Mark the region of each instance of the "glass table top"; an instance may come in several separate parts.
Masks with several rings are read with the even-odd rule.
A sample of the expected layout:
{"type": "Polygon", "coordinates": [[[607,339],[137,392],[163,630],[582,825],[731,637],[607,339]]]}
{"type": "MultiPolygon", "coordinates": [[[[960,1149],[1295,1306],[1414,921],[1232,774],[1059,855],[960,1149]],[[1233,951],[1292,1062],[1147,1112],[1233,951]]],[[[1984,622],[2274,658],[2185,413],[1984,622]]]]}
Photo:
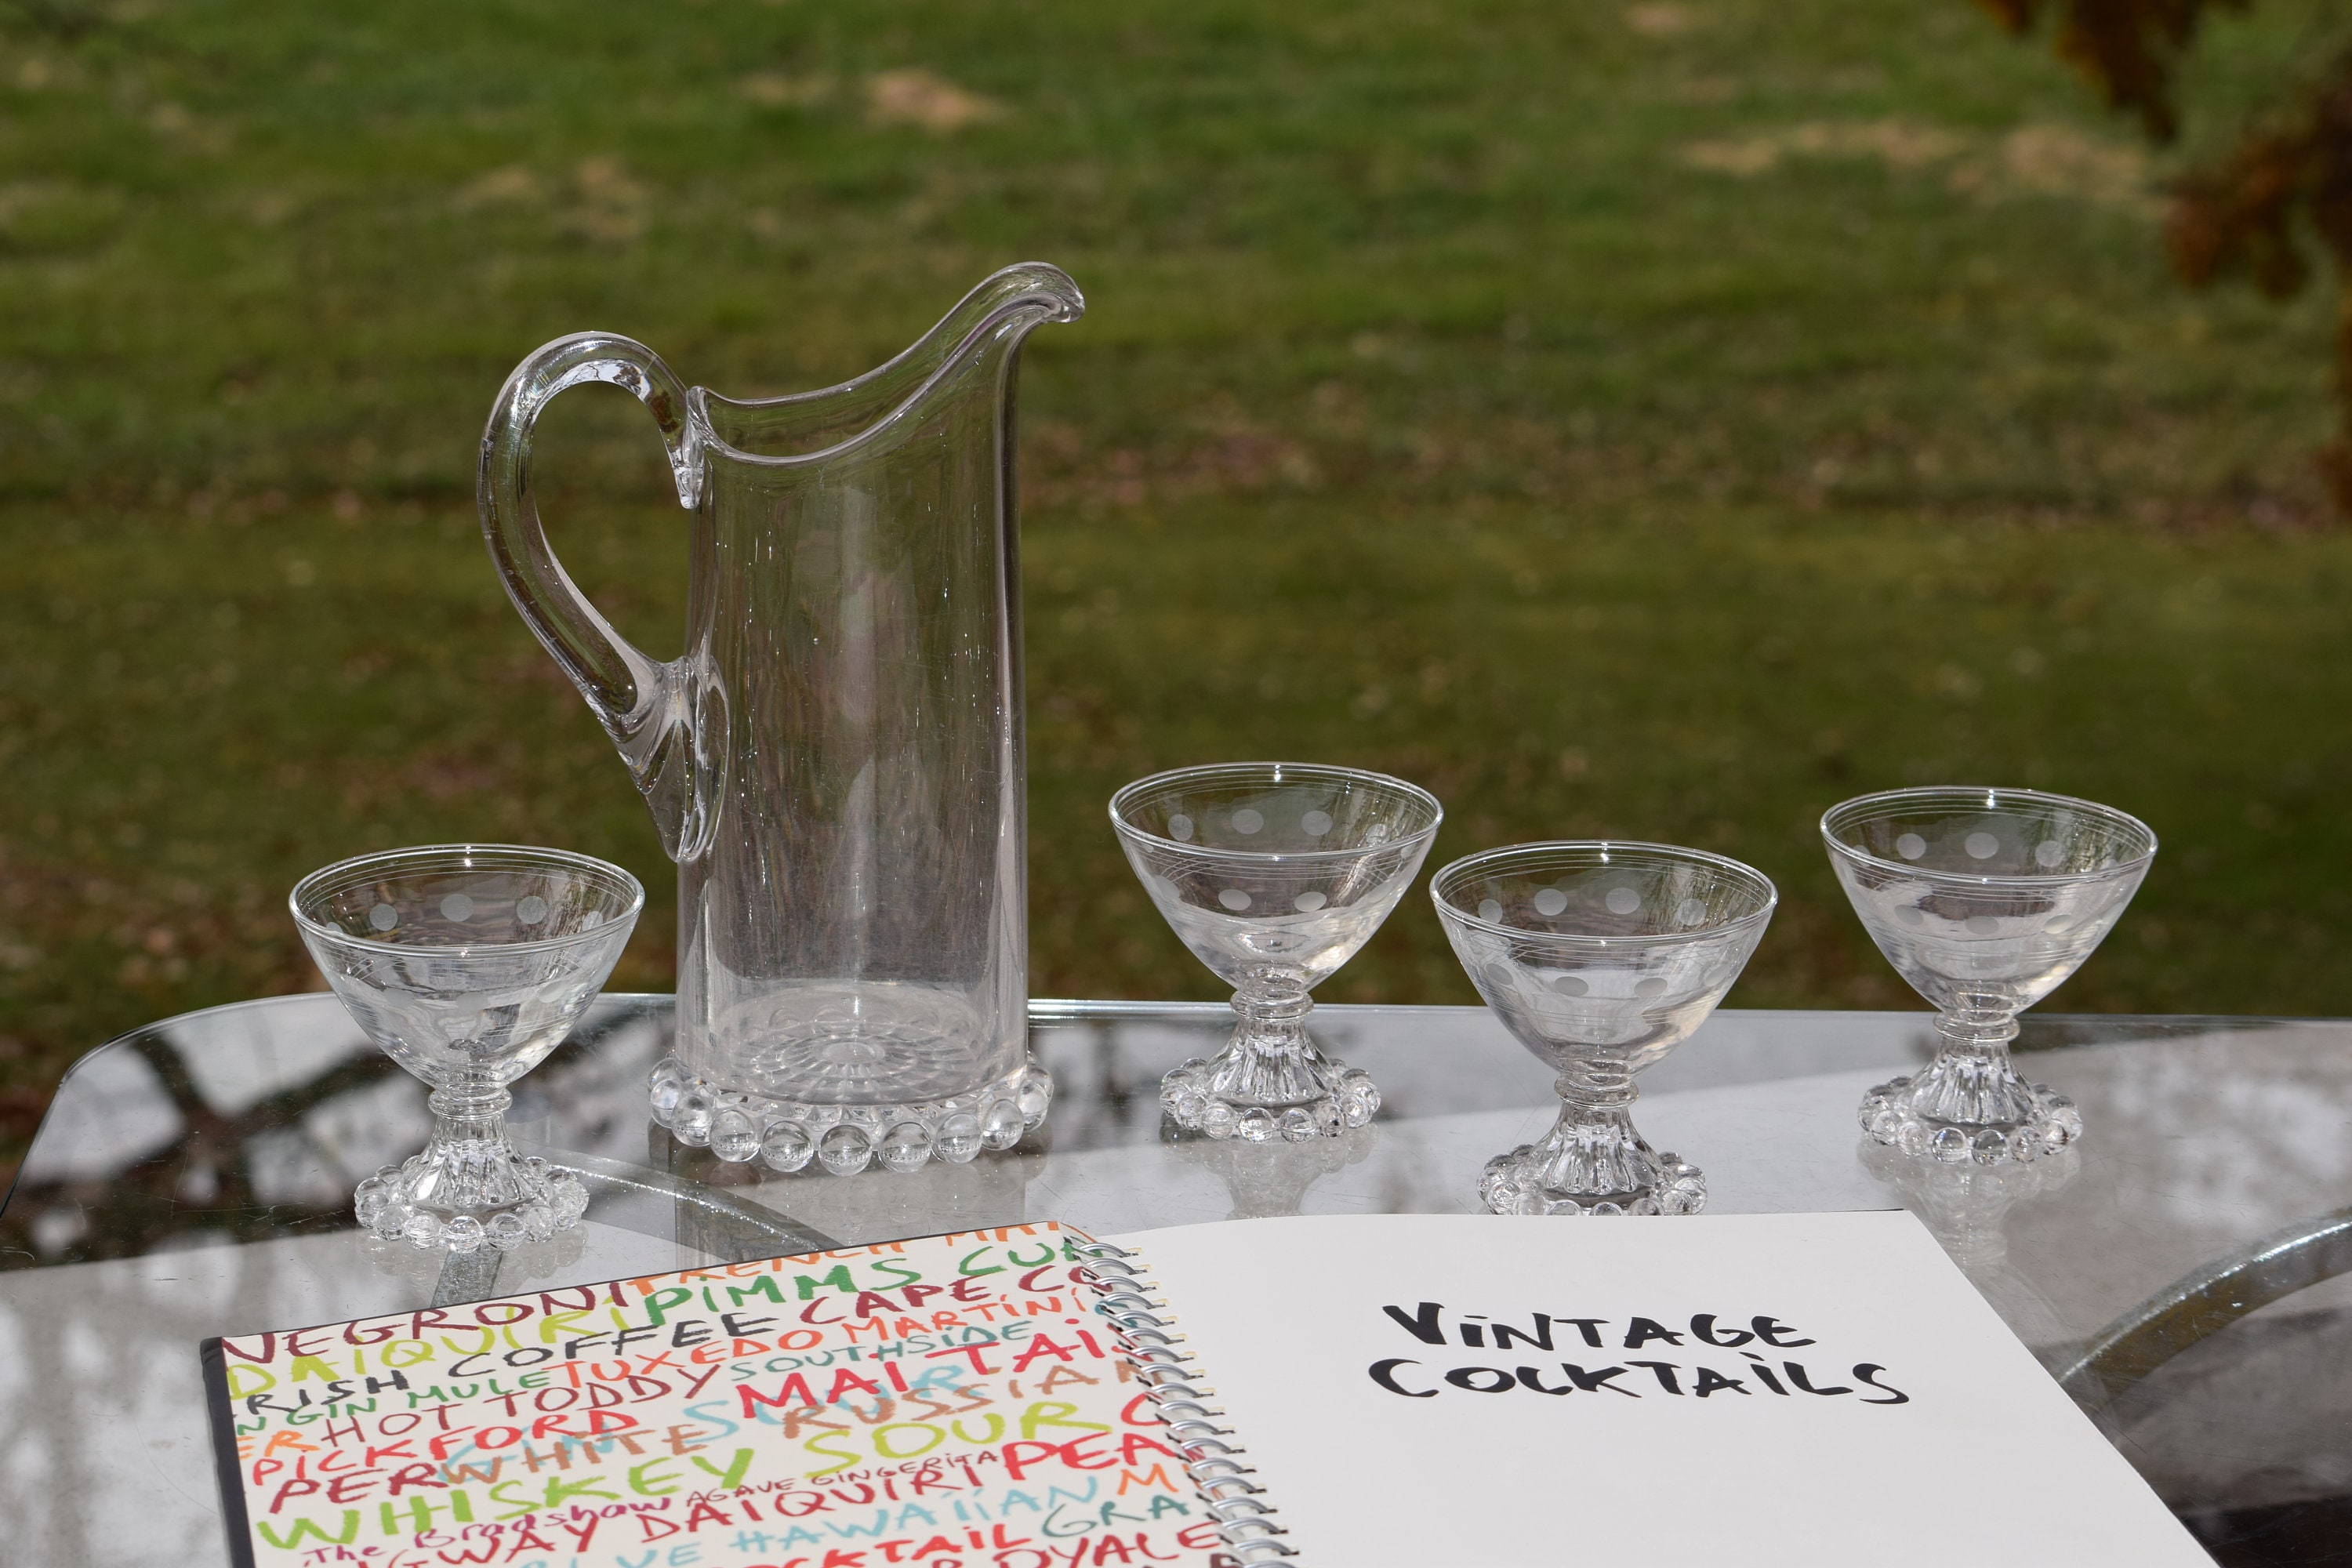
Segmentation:
{"type": "MultiPolygon", "coordinates": [[[[1233,1020],[1222,1005],[1034,1002],[1031,1047],[1057,1083],[1051,1117],[1013,1150],[908,1173],[782,1174],[678,1145],[646,1115],[644,1075],[670,1048],[671,997],[608,995],[555,1055],[516,1087],[516,1138],[583,1175],[593,1203],[579,1231],[509,1254],[443,1260],[354,1229],[349,1194],[358,1178],[421,1147],[429,1129],[423,1086],[376,1054],[328,995],[247,1003],[163,1021],[90,1052],[67,1076],[0,1212],[0,1509],[27,1562],[226,1562],[194,1347],[200,1339],[851,1243],[1055,1217],[1103,1235],[1262,1215],[1476,1211],[1479,1168],[1549,1124],[1549,1075],[1482,1009],[1328,1006],[1313,1016],[1318,1039],[1380,1082],[1387,1100],[1374,1124],[1342,1138],[1258,1146],[1165,1135],[1155,1092],[1165,1069],[1219,1045],[1233,1020]]],[[[1642,1082],[1642,1130],[1706,1171],[1711,1213],[1912,1207],[1991,1302],[2224,1563],[2328,1563],[2352,1531],[2352,1022],[2027,1015],[2028,1075],[2075,1098],[2089,1129],[2080,1146],[2032,1167],[1920,1167],[1882,1157],[1853,1120],[1864,1089],[1928,1058],[1929,1014],[1723,1012],[1642,1082]]]]}

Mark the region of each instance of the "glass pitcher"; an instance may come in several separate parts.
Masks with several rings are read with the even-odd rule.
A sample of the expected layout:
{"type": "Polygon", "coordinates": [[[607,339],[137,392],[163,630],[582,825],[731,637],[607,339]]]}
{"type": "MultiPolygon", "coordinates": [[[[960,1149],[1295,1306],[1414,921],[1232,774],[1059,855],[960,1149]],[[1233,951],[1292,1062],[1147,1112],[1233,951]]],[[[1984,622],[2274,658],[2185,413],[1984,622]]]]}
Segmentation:
{"type": "Polygon", "coordinates": [[[587,700],[625,760],[680,873],[677,1047],[652,1078],[653,1113],[680,1140],[728,1159],[848,1173],[874,1160],[901,1172],[1012,1144],[1045,1117],[1051,1082],[1026,1055],[1025,780],[1014,462],[1018,349],[1036,325],[1078,319],[1083,296],[1060,269],[1031,263],[995,273],[904,353],[861,377],[818,392],[751,402],[685,387],[650,349],[610,333],[579,333],[549,343],[520,364],[499,394],[484,437],[478,495],[489,551],[516,608],[587,700]],[[658,662],[630,645],[577,590],[549,547],[533,500],[529,458],[537,415],[562,390],[591,380],[628,388],[656,418],[691,527],[688,624],[682,656],[658,662]]]}

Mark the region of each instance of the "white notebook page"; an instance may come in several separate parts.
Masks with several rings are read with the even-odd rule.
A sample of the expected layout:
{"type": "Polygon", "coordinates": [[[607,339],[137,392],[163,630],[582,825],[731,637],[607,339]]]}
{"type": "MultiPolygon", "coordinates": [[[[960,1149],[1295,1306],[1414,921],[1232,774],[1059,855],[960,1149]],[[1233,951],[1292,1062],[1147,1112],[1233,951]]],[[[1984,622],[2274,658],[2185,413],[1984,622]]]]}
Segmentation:
{"type": "Polygon", "coordinates": [[[1898,1212],[1611,1220],[1428,1215],[1318,1215],[1181,1227],[1112,1238],[1140,1252],[1307,1568],[1408,1568],[1639,1562],[1646,1568],[1874,1568],[1902,1561],[2210,1568],[2210,1559],[1995,1315],[1916,1218],[1898,1212]]]}

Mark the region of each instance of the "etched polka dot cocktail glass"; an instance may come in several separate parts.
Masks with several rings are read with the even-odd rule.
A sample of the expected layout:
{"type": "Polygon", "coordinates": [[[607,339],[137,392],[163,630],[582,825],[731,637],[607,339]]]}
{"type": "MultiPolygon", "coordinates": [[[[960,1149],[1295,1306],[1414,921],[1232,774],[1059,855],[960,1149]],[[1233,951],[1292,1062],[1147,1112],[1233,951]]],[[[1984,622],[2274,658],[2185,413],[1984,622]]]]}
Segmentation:
{"type": "Polygon", "coordinates": [[[1921,1072],[1878,1085],[1863,1100],[1860,1121],[1870,1137],[1915,1156],[1951,1163],[2030,1161],[2067,1146],[2083,1130],[2073,1101],[2021,1078],[2011,1060],[2009,1043],[2019,1032],[2017,1016],[2068,979],[2111,930],[2141,883],[2158,848],[2153,831],[2134,816],[2092,802],[2029,790],[1935,786],[1886,792],[1844,802],[1824,815],[1821,828],[1834,870],[1869,934],[1904,979],[1937,1008],[1938,1053],[1921,1072]]]}
{"type": "Polygon", "coordinates": [[[587,1196],[575,1176],[517,1152],[504,1125],[510,1084],[548,1057],[595,997],[627,942],[645,897],[638,881],[616,866],[566,851],[508,846],[443,846],[399,850],[345,860],[310,875],[289,900],[302,939],[338,998],[379,1049],[428,1085],[436,1131],[423,1152],[360,1182],[354,1196],[358,1220],[382,1238],[454,1251],[506,1250],[577,1225],[587,1196]]]}
{"type": "Polygon", "coordinates": [[[1356,953],[1390,914],[1417,873],[1443,818],[1442,806],[1426,790],[1387,775],[1340,767],[1269,763],[1205,765],[1154,775],[1127,785],[1111,798],[1110,816],[1123,849],[1154,903],[1190,951],[1234,989],[1232,1005],[1241,1020],[1225,1049],[1213,1060],[1187,1060],[1163,1079],[1160,1103],[1179,1127],[1217,1139],[1301,1141],[1360,1126],[1378,1110],[1381,1095],[1368,1075],[1326,1056],[1307,1031],[1312,990],[1356,953]]]}
{"type": "Polygon", "coordinates": [[[1766,928],[1778,899],[1772,882],[1750,867],[1705,851],[1643,843],[1553,842],[1502,847],[1454,862],[1435,874],[1430,888],[1447,936],[1475,986],[1516,1038],[1556,1071],[1560,1114],[1545,1138],[1490,1160],[1481,1179],[1482,1196],[1493,1213],[1559,1215],[1697,1213],[1707,1198],[1703,1173],[1676,1155],[1654,1151],[1632,1124],[1635,1076],[1662,1059],[1705,1022],[1738,976],[1766,928]]]}

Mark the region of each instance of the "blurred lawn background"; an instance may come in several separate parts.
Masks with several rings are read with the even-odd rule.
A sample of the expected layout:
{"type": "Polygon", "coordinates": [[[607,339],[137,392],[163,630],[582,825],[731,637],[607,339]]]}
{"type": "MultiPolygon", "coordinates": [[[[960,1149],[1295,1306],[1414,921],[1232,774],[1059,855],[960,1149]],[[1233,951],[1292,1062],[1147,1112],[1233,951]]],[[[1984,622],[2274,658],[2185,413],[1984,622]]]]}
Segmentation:
{"type": "MultiPolygon", "coordinates": [[[[426,1],[348,10],[282,0],[42,1],[0,11],[0,1160],[11,1156],[71,1058],[128,1026],[180,1010],[315,984],[282,911],[285,889],[314,864],[382,846],[473,837],[563,844],[630,865],[654,895],[615,988],[669,987],[673,879],[619,761],[501,596],[478,538],[472,464],[489,399],[514,362],[550,336],[593,326],[643,338],[688,378],[740,396],[822,385],[881,362],[1002,263],[1054,260],[1087,290],[1087,319],[1034,338],[1024,384],[1034,994],[1215,996],[1133,885],[1102,816],[1118,783],[1183,762],[1273,755],[1382,767],[1433,787],[1451,814],[1432,862],[1517,837],[1610,834],[1703,844],[1765,868],[1785,900],[1733,1005],[1914,1006],[1842,904],[1812,826],[1837,798],[1905,782],[2020,782],[2107,799],[2151,820],[2166,846],[2133,913],[2053,1009],[2344,1013],[2352,847],[2337,800],[2352,778],[2352,539],[2326,517],[2306,457],[2328,430],[2327,304],[2184,294],[2162,269],[2152,160],[2041,47],[2011,43],[1964,0],[1170,2],[426,1]]],[[[562,398],[542,427],[541,492],[558,548],[582,584],[649,650],[674,652],[683,615],[684,531],[644,411],[602,387],[562,398]]],[[[2325,30],[2327,5],[2276,0],[2211,32],[2189,78],[2189,152],[2216,139],[2325,30]]],[[[1417,894],[1324,1000],[1474,1001],[1417,894]]]]}

